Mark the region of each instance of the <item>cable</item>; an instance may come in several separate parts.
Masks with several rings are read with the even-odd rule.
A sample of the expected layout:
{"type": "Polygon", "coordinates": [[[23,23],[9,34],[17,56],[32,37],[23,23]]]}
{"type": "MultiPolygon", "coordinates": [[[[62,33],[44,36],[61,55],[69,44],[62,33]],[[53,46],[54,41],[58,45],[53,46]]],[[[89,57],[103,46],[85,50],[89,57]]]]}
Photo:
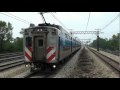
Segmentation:
{"type": "Polygon", "coordinates": [[[67,29],[69,29],[56,17],[55,16],[53,13],[50,13],[57,21],[67,29]]]}
{"type": "Polygon", "coordinates": [[[30,23],[32,23],[21,18],[10,13],[6,12],[7,13],[10,15],[11,15],[17,18],[26,22],[30,23]]]}
{"type": "Polygon", "coordinates": [[[90,11],[88,18],[87,26],[86,27],[86,32],[87,30],[87,29],[89,22],[91,12],[90,11]]]}
{"type": "MultiPolygon", "coordinates": [[[[18,19],[8,15],[0,12],[0,14],[2,14],[6,16],[10,17],[19,21],[26,23],[26,22],[22,21],[18,19]]],[[[27,23],[27,24],[28,24],[29,23],[27,23]]]]}
{"type": "Polygon", "coordinates": [[[115,18],[111,20],[108,24],[104,26],[101,30],[104,30],[106,28],[112,23],[119,17],[119,13],[115,18]]]}
{"type": "Polygon", "coordinates": [[[8,15],[0,12],[0,14],[10,17],[19,21],[23,22],[27,24],[31,24],[30,23],[23,21],[21,21],[21,20],[8,15]]]}

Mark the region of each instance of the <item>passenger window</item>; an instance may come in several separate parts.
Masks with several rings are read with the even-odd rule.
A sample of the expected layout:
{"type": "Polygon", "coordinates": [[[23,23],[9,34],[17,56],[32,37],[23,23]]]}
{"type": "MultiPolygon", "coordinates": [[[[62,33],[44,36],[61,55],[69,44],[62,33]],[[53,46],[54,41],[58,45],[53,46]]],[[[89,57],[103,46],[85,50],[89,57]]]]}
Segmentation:
{"type": "Polygon", "coordinates": [[[31,47],[32,45],[32,38],[30,37],[26,37],[26,45],[27,47],[31,47]]]}
{"type": "Polygon", "coordinates": [[[39,47],[43,47],[43,39],[39,39],[38,41],[38,45],[39,47]]]}

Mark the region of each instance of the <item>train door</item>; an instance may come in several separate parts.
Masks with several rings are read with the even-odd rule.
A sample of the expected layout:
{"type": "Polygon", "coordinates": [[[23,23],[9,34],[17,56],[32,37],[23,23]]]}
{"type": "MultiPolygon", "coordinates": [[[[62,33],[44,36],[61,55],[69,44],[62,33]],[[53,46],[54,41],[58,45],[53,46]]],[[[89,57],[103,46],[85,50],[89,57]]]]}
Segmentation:
{"type": "Polygon", "coordinates": [[[46,35],[44,34],[45,35],[35,37],[34,40],[34,55],[35,61],[39,61],[42,60],[40,61],[44,60],[45,62],[46,50],[46,35]]]}

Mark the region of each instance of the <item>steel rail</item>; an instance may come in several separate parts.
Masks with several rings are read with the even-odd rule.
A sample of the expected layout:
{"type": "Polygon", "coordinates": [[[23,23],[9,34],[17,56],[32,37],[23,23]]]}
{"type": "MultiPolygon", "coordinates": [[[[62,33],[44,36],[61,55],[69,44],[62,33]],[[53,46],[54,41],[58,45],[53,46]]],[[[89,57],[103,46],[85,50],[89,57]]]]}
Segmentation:
{"type": "Polygon", "coordinates": [[[95,55],[108,64],[113,68],[119,72],[120,72],[120,63],[112,59],[111,58],[104,55],[100,53],[99,52],[92,49],[88,48],[89,50],[95,54],[95,55]]]}

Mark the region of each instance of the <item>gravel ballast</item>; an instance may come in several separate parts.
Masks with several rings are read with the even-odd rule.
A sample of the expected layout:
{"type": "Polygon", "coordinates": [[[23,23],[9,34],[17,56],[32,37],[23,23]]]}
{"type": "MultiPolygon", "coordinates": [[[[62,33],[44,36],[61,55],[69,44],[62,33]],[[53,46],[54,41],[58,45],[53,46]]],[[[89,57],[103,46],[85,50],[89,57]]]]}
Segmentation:
{"type": "Polygon", "coordinates": [[[23,65],[17,66],[13,68],[8,69],[4,71],[1,71],[0,74],[0,78],[12,78],[16,76],[17,75],[19,75],[24,72],[28,72],[29,70],[29,66],[27,69],[23,63],[23,65]]]}
{"type": "Polygon", "coordinates": [[[74,57],[60,70],[60,72],[55,75],[54,78],[119,78],[119,73],[117,72],[115,72],[102,61],[98,58],[91,52],[86,48],[82,51],[82,52],[81,54],[79,50],[74,57]]]}
{"type": "MultiPolygon", "coordinates": [[[[119,73],[114,71],[101,60],[95,56],[92,52],[90,52],[88,48],[84,47],[82,47],[79,51],[75,53],[59,71],[60,72],[55,73],[55,74],[50,76],[50,78],[119,78],[119,73]]],[[[24,75],[29,73],[30,72],[30,68],[25,68],[25,65],[20,65],[22,66],[18,66],[14,68],[1,72],[0,73],[0,78],[23,78],[24,75]]]]}

